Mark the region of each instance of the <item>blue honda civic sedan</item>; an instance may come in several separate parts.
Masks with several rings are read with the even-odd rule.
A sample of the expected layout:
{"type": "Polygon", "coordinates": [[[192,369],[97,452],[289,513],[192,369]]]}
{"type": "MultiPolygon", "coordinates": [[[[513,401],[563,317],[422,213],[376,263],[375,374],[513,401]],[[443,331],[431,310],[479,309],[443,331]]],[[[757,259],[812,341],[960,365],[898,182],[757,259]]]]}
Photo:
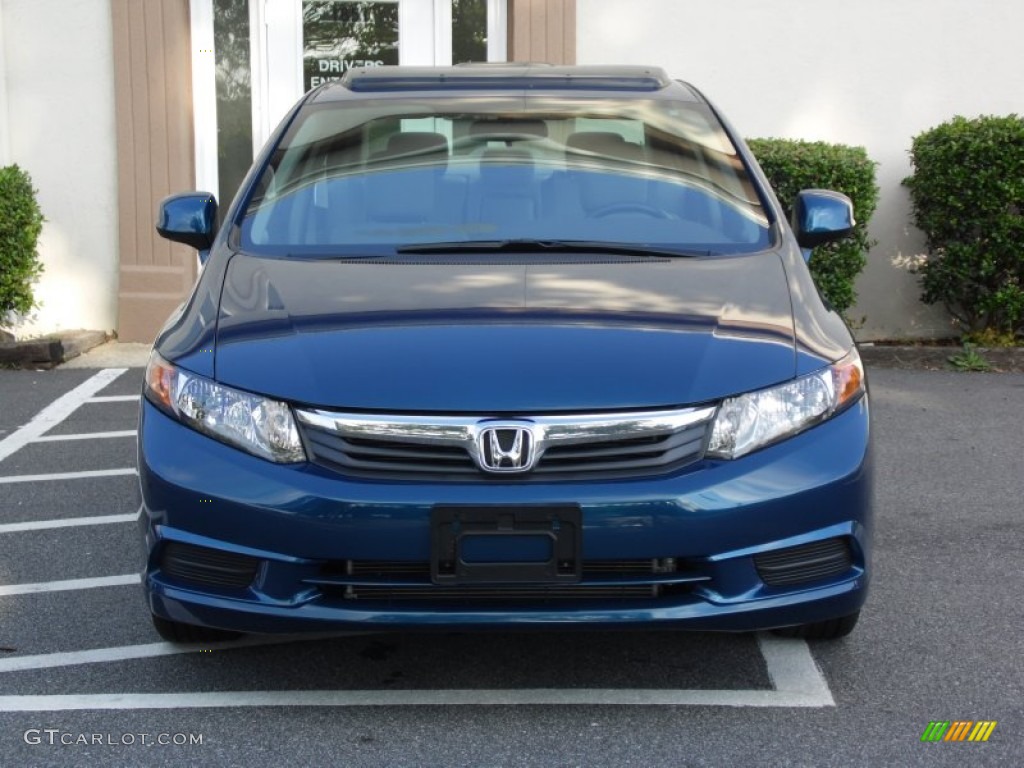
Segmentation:
{"type": "Polygon", "coordinates": [[[140,523],[145,544],[144,593],[158,633],[172,641],[206,641],[248,632],[504,628],[639,627],[739,631],[769,629],[809,638],[839,638],[853,629],[867,594],[872,518],[868,395],[863,367],[849,329],[817,292],[805,261],[811,247],[848,235],[854,223],[851,202],[838,192],[806,189],[793,202],[789,221],[745,144],[701,92],[653,67],[473,66],[449,68],[380,67],[356,70],[307,94],[284,119],[225,212],[207,192],[174,195],[161,203],[157,228],[164,237],[198,248],[203,267],[192,294],[160,331],[148,366],[139,425],[140,523]]]}

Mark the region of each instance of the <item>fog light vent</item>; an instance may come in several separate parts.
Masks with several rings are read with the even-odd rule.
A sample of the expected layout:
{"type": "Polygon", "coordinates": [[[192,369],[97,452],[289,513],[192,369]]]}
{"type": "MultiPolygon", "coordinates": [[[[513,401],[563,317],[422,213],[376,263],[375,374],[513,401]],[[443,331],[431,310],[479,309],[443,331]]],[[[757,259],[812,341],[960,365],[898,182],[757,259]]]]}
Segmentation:
{"type": "Polygon", "coordinates": [[[852,553],[847,539],[842,536],[805,545],[783,549],[757,555],[754,558],[756,568],[761,579],[770,586],[790,586],[824,579],[843,574],[853,566],[852,553]]]}
{"type": "Polygon", "coordinates": [[[160,560],[160,568],[166,576],[190,583],[226,587],[246,587],[253,581],[260,561],[256,558],[178,542],[169,542],[164,545],[160,560]]]}

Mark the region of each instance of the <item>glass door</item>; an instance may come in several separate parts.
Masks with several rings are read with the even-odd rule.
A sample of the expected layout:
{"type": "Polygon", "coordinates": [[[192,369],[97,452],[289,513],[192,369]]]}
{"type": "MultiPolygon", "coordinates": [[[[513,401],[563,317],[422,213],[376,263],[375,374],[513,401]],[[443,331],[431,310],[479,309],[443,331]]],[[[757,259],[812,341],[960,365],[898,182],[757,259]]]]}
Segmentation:
{"type": "Polygon", "coordinates": [[[399,63],[399,3],[392,0],[368,2],[354,2],[342,0],[302,0],[303,79],[302,88],[304,92],[330,81],[338,79],[349,69],[399,63]]]}
{"type": "Polygon", "coordinates": [[[197,187],[214,192],[223,207],[232,199],[254,157],[285,113],[305,91],[342,76],[347,69],[387,64],[446,65],[468,61],[504,61],[506,57],[507,0],[190,0],[192,16],[193,70],[197,187]]]}

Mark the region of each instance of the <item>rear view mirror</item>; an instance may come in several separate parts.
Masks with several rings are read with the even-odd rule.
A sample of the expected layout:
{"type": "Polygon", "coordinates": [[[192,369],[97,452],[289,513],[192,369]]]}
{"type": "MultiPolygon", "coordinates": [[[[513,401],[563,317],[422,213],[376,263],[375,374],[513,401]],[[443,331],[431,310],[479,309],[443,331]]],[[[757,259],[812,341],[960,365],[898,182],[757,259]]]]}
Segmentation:
{"type": "Polygon", "coordinates": [[[214,196],[206,192],[191,192],[169,196],[160,202],[158,209],[156,228],[161,237],[188,245],[202,252],[209,250],[212,244],[216,226],[217,204],[214,196]]]}
{"type": "Polygon", "coordinates": [[[851,233],[855,225],[853,204],[847,196],[834,191],[815,189],[808,189],[798,193],[793,209],[792,220],[792,227],[801,248],[811,248],[846,237],[851,233]]]}

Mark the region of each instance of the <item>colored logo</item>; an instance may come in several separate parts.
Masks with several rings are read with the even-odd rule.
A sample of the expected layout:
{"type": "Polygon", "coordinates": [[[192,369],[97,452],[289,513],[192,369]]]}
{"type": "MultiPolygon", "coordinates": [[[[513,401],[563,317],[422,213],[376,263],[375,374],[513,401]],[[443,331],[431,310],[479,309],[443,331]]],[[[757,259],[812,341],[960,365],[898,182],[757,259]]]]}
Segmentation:
{"type": "Polygon", "coordinates": [[[966,741],[979,742],[988,741],[998,721],[931,721],[922,735],[920,741],[925,742],[936,742],[940,741],[961,742],[966,741]]]}

